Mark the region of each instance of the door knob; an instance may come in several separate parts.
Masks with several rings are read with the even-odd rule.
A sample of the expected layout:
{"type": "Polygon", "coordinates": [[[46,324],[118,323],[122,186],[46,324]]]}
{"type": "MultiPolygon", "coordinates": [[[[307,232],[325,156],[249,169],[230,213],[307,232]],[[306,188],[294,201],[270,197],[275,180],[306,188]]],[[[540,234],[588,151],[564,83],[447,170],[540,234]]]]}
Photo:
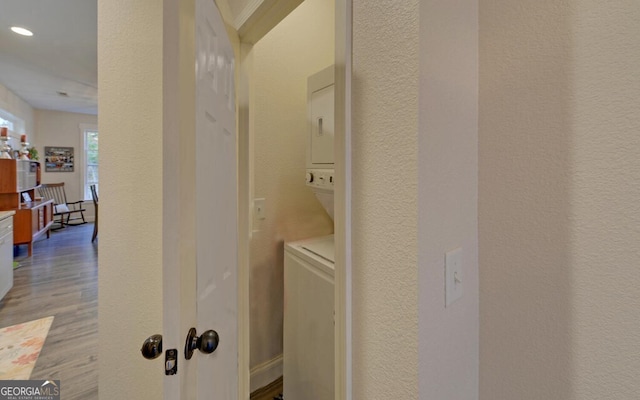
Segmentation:
{"type": "Polygon", "coordinates": [[[143,344],[141,350],[143,357],[147,359],[154,359],[158,357],[162,352],[162,335],[156,334],[146,339],[143,344]]]}
{"type": "Polygon", "coordinates": [[[219,342],[219,336],[217,332],[213,330],[208,330],[198,337],[195,328],[191,328],[188,333],[185,344],[185,358],[188,360],[192,358],[194,350],[197,349],[206,354],[210,354],[214,352],[218,346],[219,342]]]}

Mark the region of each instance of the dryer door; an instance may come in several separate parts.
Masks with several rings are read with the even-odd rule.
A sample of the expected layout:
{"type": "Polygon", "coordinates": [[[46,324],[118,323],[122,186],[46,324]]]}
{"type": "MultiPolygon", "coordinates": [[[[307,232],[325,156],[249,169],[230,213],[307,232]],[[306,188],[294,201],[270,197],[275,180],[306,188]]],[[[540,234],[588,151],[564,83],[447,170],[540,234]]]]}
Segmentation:
{"type": "Polygon", "coordinates": [[[311,163],[315,166],[334,163],[334,85],[329,86],[316,91],[311,94],[311,121],[312,125],[311,130],[311,163]]]}

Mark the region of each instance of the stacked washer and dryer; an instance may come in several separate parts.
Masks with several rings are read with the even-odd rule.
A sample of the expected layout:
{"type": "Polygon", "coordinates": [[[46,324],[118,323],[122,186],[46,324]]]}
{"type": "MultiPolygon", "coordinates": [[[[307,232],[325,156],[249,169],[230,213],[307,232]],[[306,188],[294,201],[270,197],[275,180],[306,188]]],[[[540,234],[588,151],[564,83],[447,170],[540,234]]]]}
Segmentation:
{"type": "MultiPolygon", "coordinates": [[[[334,235],[285,243],[284,266],[284,319],[283,370],[284,398],[288,400],[334,400],[334,235]]],[[[306,184],[314,193],[333,220],[334,163],[334,67],[330,66],[308,78],[308,116],[309,124],[307,146],[306,184]]]]}

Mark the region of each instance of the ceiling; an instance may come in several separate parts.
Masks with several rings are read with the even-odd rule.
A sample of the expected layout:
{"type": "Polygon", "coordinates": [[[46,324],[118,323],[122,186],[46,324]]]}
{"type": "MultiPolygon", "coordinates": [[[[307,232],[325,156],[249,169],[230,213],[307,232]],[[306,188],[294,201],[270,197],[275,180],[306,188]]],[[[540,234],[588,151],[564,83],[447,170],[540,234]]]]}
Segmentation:
{"type": "Polygon", "coordinates": [[[35,108],[92,114],[97,114],[97,2],[93,0],[20,0],[18,1],[3,1],[0,16],[0,83],[35,108]],[[21,26],[32,31],[34,36],[26,37],[15,34],[10,30],[10,26],[21,26]]]}
{"type": "MultiPolygon", "coordinates": [[[[35,108],[90,114],[97,114],[97,0],[2,0],[0,15],[0,83],[35,108]],[[14,25],[32,30],[34,36],[26,37],[15,34],[9,29],[14,25]]],[[[285,15],[303,0],[216,0],[222,12],[242,35],[244,27],[270,12],[285,15]]]]}

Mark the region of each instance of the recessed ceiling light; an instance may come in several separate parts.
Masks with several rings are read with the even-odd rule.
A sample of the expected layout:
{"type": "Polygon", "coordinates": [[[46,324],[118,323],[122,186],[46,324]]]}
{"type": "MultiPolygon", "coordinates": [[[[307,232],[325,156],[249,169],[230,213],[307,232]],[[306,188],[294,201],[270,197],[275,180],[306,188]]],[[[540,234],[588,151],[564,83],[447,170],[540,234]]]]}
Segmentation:
{"type": "Polygon", "coordinates": [[[16,33],[25,36],[33,36],[33,33],[29,30],[21,27],[17,27],[13,26],[15,27],[11,27],[11,30],[16,33]]]}

